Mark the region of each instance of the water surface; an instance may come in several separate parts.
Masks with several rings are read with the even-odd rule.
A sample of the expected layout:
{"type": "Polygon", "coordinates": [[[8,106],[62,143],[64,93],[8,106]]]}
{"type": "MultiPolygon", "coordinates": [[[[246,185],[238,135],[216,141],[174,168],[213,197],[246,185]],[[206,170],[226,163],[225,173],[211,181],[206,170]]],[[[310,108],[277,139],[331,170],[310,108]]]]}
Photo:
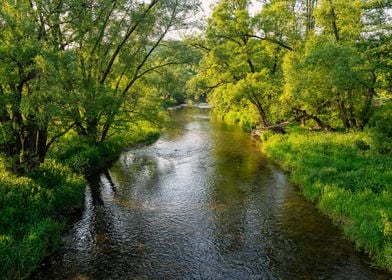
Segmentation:
{"type": "Polygon", "coordinates": [[[304,200],[297,188],[290,184],[283,173],[260,153],[259,144],[238,128],[218,121],[205,106],[170,111],[174,123],[173,128],[168,131],[152,146],[131,150],[122,154],[120,158],[111,168],[92,179],[86,189],[85,210],[82,217],[65,238],[63,248],[46,262],[34,278],[39,279],[389,279],[387,275],[370,268],[368,259],[354,250],[354,245],[342,239],[339,231],[309,203],[304,200]]]}

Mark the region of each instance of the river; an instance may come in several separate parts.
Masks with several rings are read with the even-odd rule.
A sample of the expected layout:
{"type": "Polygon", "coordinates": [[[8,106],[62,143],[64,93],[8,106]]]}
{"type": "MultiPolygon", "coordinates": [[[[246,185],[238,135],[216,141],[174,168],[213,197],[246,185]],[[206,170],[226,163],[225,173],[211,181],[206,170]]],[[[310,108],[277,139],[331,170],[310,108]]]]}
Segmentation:
{"type": "Polygon", "coordinates": [[[298,188],[288,182],[285,175],[260,152],[260,145],[238,127],[220,122],[203,103],[198,106],[172,110],[173,128],[164,133],[156,143],[150,146],[125,151],[112,167],[91,179],[85,193],[85,209],[81,218],[64,238],[64,246],[46,261],[32,279],[244,279],[389,279],[387,275],[370,267],[368,258],[355,251],[353,244],[343,239],[339,230],[310,203],[304,200],[298,188]]]}

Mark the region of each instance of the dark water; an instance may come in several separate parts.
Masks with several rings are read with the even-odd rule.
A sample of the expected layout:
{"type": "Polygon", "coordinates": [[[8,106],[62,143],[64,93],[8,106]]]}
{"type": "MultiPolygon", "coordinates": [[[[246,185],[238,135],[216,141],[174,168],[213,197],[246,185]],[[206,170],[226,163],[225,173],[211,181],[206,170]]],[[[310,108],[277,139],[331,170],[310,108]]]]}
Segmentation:
{"type": "Polygon", "coordinates": [[[164,134],[158,142],[151,146],[125,152],[114,166],[92,180],[86,190],[85,210],[81,219],[68,234],[62,250],[48,260],[33,278],[38,279],[389,279],[386,275],[370,268],[367,258],[355,252],[354,245],[342,239],[338,230],[309,203],[304,200],[297,189],[287,182],[286,177],[260,153],[258,144],[238,128],[220,123],[211,116],[208,109],[199,107],[176,110],[171,113],[176,127],[164,134]]]}

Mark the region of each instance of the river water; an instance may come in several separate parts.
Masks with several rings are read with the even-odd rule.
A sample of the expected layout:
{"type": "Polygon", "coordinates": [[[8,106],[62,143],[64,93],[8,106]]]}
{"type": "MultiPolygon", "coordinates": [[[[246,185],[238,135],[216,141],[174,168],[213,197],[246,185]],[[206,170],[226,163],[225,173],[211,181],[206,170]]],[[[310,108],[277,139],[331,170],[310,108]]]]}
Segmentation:
{"type": "Polygon", "coordinates": [[[342,239],[339,231],[309,203],[304,200],[299,190],[288,182],[284,174],[261,154],[259,144],[238,128],[218,121],[204,105],[172,110],[173,128],[168,131],[153,145],[124,152],[116,163],[106,171],[92,179],[86,189],[84,214],[64,239],[63,248],[44,263],[32,279],[359,279],[389,279],[387,275],[371,268],[368,259],[354,250],[354,245],[342,239]]]}

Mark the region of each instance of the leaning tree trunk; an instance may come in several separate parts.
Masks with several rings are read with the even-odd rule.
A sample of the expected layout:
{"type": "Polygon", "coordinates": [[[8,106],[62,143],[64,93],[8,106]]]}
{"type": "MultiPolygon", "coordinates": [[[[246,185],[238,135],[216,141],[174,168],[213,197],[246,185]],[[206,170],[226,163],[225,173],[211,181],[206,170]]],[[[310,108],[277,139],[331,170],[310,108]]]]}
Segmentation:
{"type": "Polygon", "coordinates": [[[91,144],[95,144],[97,143],[98,129],[98,122],[99,124],[98,118],[94,117],[95,118],[87,119],[86,124],[87,122],[86,133],[86,140],[91,144]]]}
{"type": "Polygon", "coordinates": [[[281,134],[285,134],[286,132],[283,126],[279,124],[275,125],[271,125],[268,119],[267,115],[263,109],[260,103],[259,102],[257,107],[260,117],[261,121],[263,125],[262,130],[268,130],[281,134]]]}
{"type": "Polygon", "coordinates": [[[340,116],[343,126],[346,130],[350,129],[350,122],[348,116],[346,105],[340,95],[337,101],[338,108],[339,110],[340,116]]]}

